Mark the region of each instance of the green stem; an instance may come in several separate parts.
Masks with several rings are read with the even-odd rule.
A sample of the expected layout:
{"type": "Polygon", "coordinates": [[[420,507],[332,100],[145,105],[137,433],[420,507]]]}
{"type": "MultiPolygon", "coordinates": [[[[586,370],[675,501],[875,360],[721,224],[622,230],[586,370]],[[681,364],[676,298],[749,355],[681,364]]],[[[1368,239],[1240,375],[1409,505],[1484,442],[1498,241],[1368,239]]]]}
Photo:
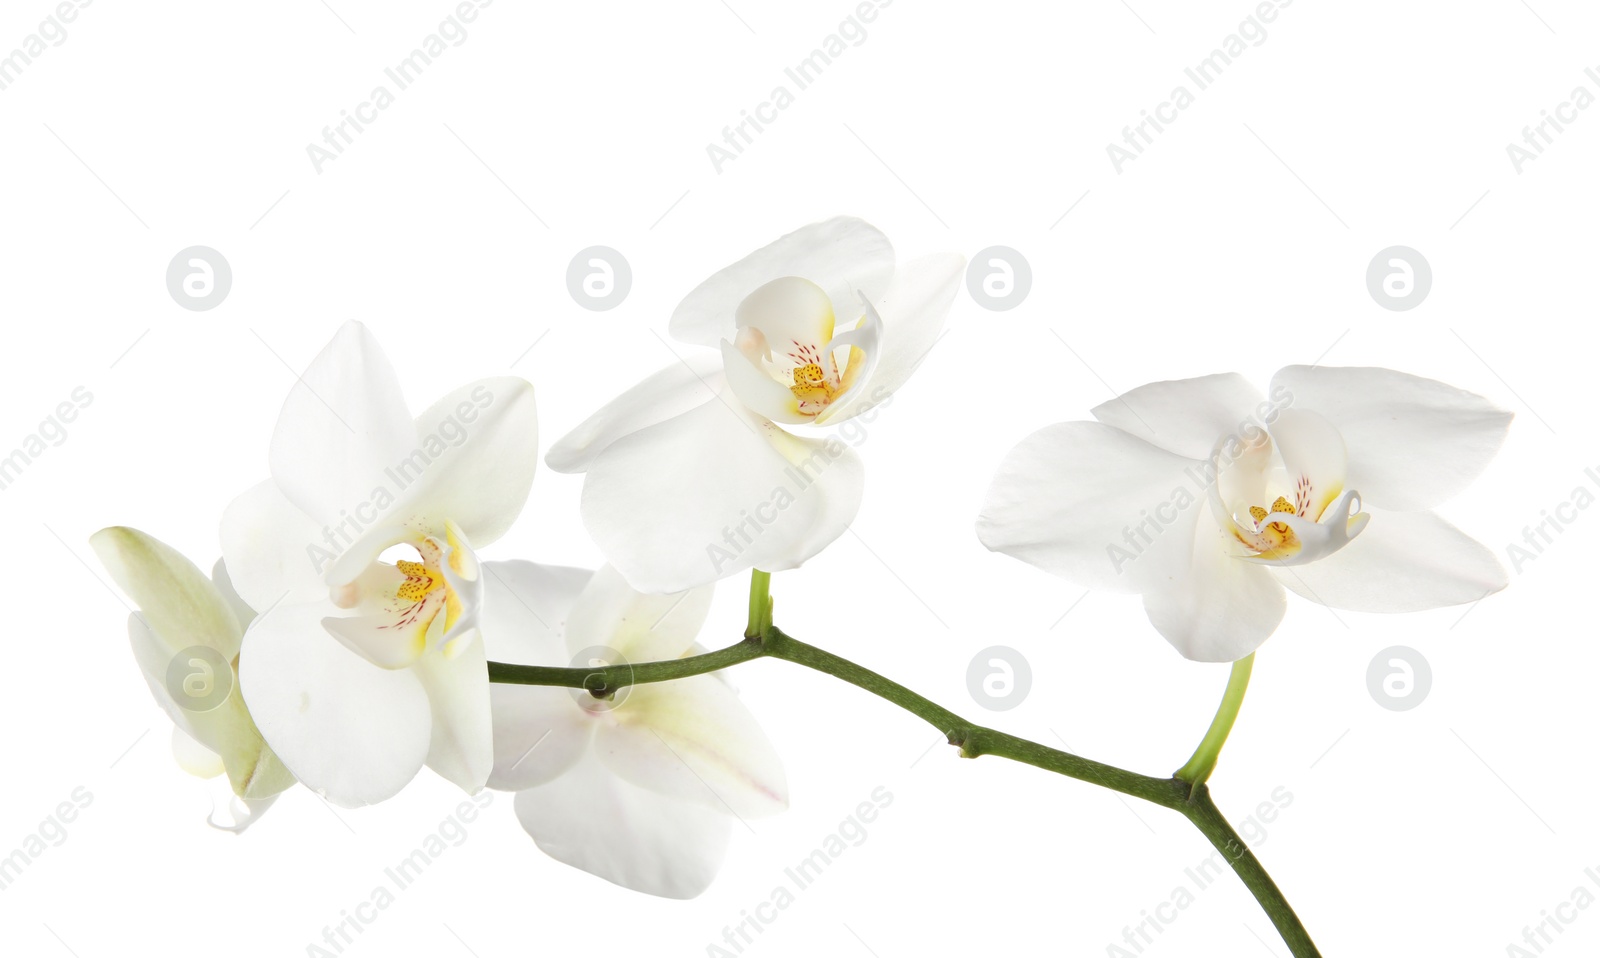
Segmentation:
{"type": "Polygon", "coordinates": [[[1220,753],[1228,738],[1240,710],[1249,683],[1255,656],[1254,652],[1234,662],[1223,698],[1208,730],[1194,753],[1185,765],[1175,773],[1174,777],[1198,786],[1207,781],[1216,766],[1220,753]]]}
{"type": "Polygon", "coordinates": [[[1179,809],[1229,862],[1233,869],[1266,913],[1294,956],[1319,956],[1316,946],[1281,891],[1244,841],[1232,827],[1212,800],[1207,785],[1198,784],[1193,789],[1187,802],[1179,809]]]}
{"type": "Polygon", "coordinates": [[[749,609],[746,633],[746,638],[755,638],[761,636],[772,624],[772,602],[769,591],[771,573],[752,568],[749,598],[749,609]]]}
{"type": "MultiPolygon", "coordinates": [[[[778,658],[840,679],[896,705],[933,726],[968,759],[988,755],[1009,759],[1126,794],[1183,814],[1221,852],[1277,928],[1295,958],[1321,958],[1318,951],[1281,891],[1212,801],[1206,785],[1179,777],[1157,778],[1106,764],[973,723],[902,685],[846,659],[793,638],[771,624],[770,575],[757,571],[752,574],[750,627],[754,631],[738,644],[721,650],[675,660],[598,668],[557,668],[489,662],[490,682],[582,688],[601,698],[629,684],[663,681],[702,674],[756,658],[778,658]]],[[[1236,664],[1222,710],[1207,737],[1210,742],[1231,702],[1231,709],[1211,754],[1209,770],[1237,711],[1250,670],[1249,659],[1236,664]]]]}
{"type": "Polygon", "coordinates": [[[773,626],[763,640],[767,656],[784,660],[839,678],[901,707],[944,733],[948,742],[960,748],[962,757],[975,758],[985,754],[1003,757],[1122,792],[1176,810],[1189,791],[1183,783],[1136,773],[975,724],[894,681],[843,658],[793,638],[773,626]]]}
{"type": "Polygon", "coordinates": [[[563,687],[585,689],[597,698],[604,698],[629,685],[668,681],[712,672],[766,655],[759,640],[747,639],[740,643],[717,651],[672,660],[591,668],[579,667],[553,667],[521,665],[491,661],[487,664],[491,683],[563,687]]]}

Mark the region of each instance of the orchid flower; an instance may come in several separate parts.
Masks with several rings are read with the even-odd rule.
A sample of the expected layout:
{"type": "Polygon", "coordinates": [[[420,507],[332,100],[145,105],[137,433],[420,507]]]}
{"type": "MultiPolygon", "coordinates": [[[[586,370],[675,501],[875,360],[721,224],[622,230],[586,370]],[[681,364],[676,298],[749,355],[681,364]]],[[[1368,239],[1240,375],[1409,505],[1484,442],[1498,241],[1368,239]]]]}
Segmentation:
{"type": "Polygon", "coordinates": [[[230,831],[242,831],[296,781],[258,731],[239,689],[238,666],[241,636],[255,614],[234,592],[222,562],[218,562],[210,579],[176,550],[143,532],[114,526],[97,532],[89,541],[114,580],[141,609],[129,616],[129,635],[136,661],[157,703],[173,721],[172,752],[180,767],[199,778],[226,775],[238,805],[230,831]]]}
{"type": "Polygon", "coordinates": [[[269,453],[271,478],[241,495],[228,507],[222,526],[224,554],[240,596],[262,612],[243,637],[240,676],[244,695],[266,739],[300,781],[339,805],[376,803],[397,793],[424,764],[471,793],[484,786],[493,762],[486,658],[478,635],[485,583],[473,549],[504,534],[525,503],[536,463],[536,416],[532,387],[520,378],[489,378],[449,393],[413,420],[396,374],[365,326],[352,322],[345,325],[300,378],[280,412],[269,453]],[[396,547],[409,556],[391,563],[380,558],[396,547]]]}
{"type": "Polygon", "coordinates": [[[1033,433],[1007,455],[988,493],[976,528],[985,545],[1087,586],[1140,594],[1152,625],[1188,659],[1231,662],[1252,653],[1274,631],[1285,611],[1285,589],[1332,608],[1368,612],[1414,611],[1474,602],[1506,586],[1506,575],[1490,551],[1429,510],[1463,489],[1485,468],[1504,440],[1512,417],[1477,395],[1441,383],[1385,369],[1290,366],[1275,374],[1266,397],[1235,373],[1142,386],[1091,410],[1098,422],[1064,422],[1033,433]]]}
{"type": "MultiPolygon", "coordinates": [[[[725,855],[734,819],[777,813],[787,808],[787,786],[782,764],[748,710],[720,674],[707,674],[664,682],[626,686],[605,700],[579,689],[500,684],[492,686],[496,757],[489,787],[517,792],[515,810],[524,828],[549,856],[624,887],[667,898],[693,898],[710,885],[725,855]]],[[[595,572],[515,561],[488,563],[485,641],[496,661],[533,665],[619,665],[672,659],[702,651],[693,643],[709,611],[712,586],[702,586],[673,596],[636,593],[611,566],[595,572]]]]}
{"type": "Polygon", "coordinates": [[[835,218],[788,234],[701,282],[676,308],[668,330],[679,340],[720,352],[672,364],[602,408],[551,449],[546,462],[558,472],[587,473],[580,505],[585,526],[631,586],[649,592],[677,592],[752,568],[775,571],[797,567],[842,534],[860,507],[863,465],[849,444],[830,434],[814,439],[778,426],[836,426],[859,416],[862,423],[905,382],[938,339],[962,275],[963,257],[941,253],[896,266],[891,244],[879,230],[856,218],[835,218]]]}

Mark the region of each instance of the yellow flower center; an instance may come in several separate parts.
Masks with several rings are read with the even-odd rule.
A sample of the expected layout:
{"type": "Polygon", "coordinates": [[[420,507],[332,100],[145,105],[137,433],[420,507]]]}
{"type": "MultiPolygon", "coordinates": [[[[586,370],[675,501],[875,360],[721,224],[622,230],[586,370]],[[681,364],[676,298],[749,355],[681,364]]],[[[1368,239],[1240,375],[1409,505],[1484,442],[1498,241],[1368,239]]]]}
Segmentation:
{"type": "MultiPolygon", "coordinates": [[[[1235,536],[1243,544],[1264,556],[1271,558],[1277,554],[1291,552],[1299,548],[1298,539],[1289,524],[1281,522],[1271,522],[1264,526],[1257,535],[1247,538],[1241,530],[1235,529],[1235,536]]],[[[1249,511],[1258,526],[1272,514],[1298,514],[1296,508],[1280,495],[1272,504],[1269,510],[1260,506],[1249,506],[1249,511]]]]}
{"type": "Polygon", "coordinates": [[[826,407],[833,399],[837,391],[829,381],[820,364],[812,362],[797,366],[793,371],[791,390],[799,401],[803,411],[809,407],[826,407]]]}
{"type": "Polygon", "coordinates": [[[398,560],[395,565],[405,577],[405,581],[397,587],[396,594],[398,598],[411,602],[421,602],[431,593],[445,586],[443,576],[435,569],[431,571],[425,562],[398,560]]]}
{"type": "Polygon", "coordinates": [[[451,548],[447,559],[441,543],[432,537],[422,537],[410,543],[417,551],[421,561],[397,560],[393,565],[405,578],[394,587],[393,597],[387,604],[393,623],[386,627],[414,634],[419,639],[426,634],[441,611],[445,613],[444,626],[446,630],[452,629],[466,611],[462,599],[448,583],[443,565],[448,560],[450,571],[459,576],[476,579],[475,566],[452,525],[446,540],[451,548]],[[475,567],[469,574],[468,565],[475,567]]]}

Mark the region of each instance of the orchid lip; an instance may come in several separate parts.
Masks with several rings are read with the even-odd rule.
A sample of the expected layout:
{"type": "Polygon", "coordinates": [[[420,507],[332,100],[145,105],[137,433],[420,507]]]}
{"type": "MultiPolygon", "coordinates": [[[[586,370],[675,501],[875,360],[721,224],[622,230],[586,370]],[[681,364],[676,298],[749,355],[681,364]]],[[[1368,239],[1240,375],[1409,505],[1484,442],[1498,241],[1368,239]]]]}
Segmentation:
{"type": "Polygon", "coordinates": [[[1246,561],[1285,567],[1303,565],[1332,554],[1343,548],[1364,530],[1370,521],[1372,515],[1361,511],[1362,503],[1360,493],[1355,490],[1346,490],[1323,511],[1318,521],[1287,513],[1269,513],[1267,520],[1255,523],[1257,533],[1263,532],[1268,524],[1283,523],[1291,529],[1299,545],[1294,551],[1279,557],[1265,553],[1242,556],[1246,561]]]}
{"type": "Polygon", "coordinates": [[[785,277],[769,282],[746,297],[738,309],[738,331],[732,341],[723,340],[724,362],[734,394],[749,408],[774,421],[795,424],[820,423],[851,404],[877,365],[883,322],[871,300],[862,292],[863,314],[852,328],[835,331],[835,310],[824,291],[803,277],[785,277]]]}
{"type": "Polygon", "coordinates": [[[447,659],[457,656],[476,635],[484,588],[479,563],[458,526],[447,521],[444,539],[429,534],[410,541],[422,561],[373,562],[358,580],[334,590],[334,602],[344,608],[366,606],[365,614],[324,617],[323,628],[348,647],[381,667],[393,669],[411,666],[429,649],[439,649],[447,659]]]}
{"type": "Polygon", "coordinates": [[[1274,497],[1265,487],[1266,456],[1282,451],[1271,438],[1245,444],[1237,454],[1225,457],[1226,437],[1217,441],[1212,454],[1213,477],[1208,498],[1215,518],[1236,545],[1234,556],[1258,564],[1280,566],[1304,565],[1339,551],[1365,528],[1371,516],[1361,512],[1361,494],[1355,490],[1344,490],[1321,508],[1317,504],[1343,476],[1310,476],[1286,462],[1293,491],[1274,497]],[[1223,482],[1230,469],[1259,470],[1253,473],[1263,485],[1229,491],[1232,507],[1224,502],[1223,482]],[[1240,514],[1238,499],[1252,500],[1258,495],[1271,505],[1250,505],[1248,517],[1240,514]]]}

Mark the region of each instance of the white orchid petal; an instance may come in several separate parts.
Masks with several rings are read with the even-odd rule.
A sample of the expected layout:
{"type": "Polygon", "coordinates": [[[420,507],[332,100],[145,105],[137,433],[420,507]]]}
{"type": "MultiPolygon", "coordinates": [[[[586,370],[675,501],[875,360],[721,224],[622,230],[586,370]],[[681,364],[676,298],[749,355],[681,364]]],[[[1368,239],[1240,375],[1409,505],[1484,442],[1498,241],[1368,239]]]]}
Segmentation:
{"type": "Polygon", "coordinates": [[[1320,519],[1324,511],[1347,487],[1347,456],[1346,445],[1338,429],[1318,413],[1307,409],[1289,408],[1281,411],[1268,430],[1286,471],[1286,485],[1293,489],[1293,496],[1286,496],[1296,508],[1296,513],[1314,522],[1320,519]]]}
{"type": "Polygon", "coordinates": [[[485,590],[482,624],[483,640],[489,656],[494,660],[517,664],[566,666],[568,653],[563,638],[569,611],[594,574],[591,570],[531,563],[523,560],[483,562],[485,590]]]}
{"type": "Polygon", "coordinates": [[[574,701],[574,695],[587,694],[563,687],[547,687],[494,683],[490,688],[493,732],[493,767],[487,781],[489,788],[517,791],[541,785],[566,773],[590,749],[597,722],[574,701]]]}
{"type": "Polygon", "coordinates": [[[894,251],[887,237],[871,225],[852,217],[840,217],[801,228],[784,236],[713,275],[693,290],[675,309],[669,325],[670,334],[679,340],[715,348],[723,339],[734,340],[736,309],[751,291],[781,277],[802,277],[820,286],[837,310],[857,302],[857,290],[878,302],[894,273],[894,251]]]}
{"type": "Polygon", "coordinates": [[[722,358],[713,354],[697,354],[663,368],[607,404],[557,442],[546,455],[546,462],[553,471],[564,473],[585,472],[592,460],[618,439],[696,408],[721,392],[725,384],[722,358]]]}
{"type": "Polygon", "coordinates": [[[1281,621],[1287,606],[1284,592],[1264,566],[1242,560],[1233,553],[1236,543],[1215,521],[1208,511],[1202,513],[1195,531],[1191,564],[1185,574],[1165,587],[1144,594],[1144,606],[1151,623],[1185,657],[1196,661],[1223,662],[1238,660],[1256,650],[1269,637],[1281,621]]]}
{"type": "Polygon", "coordinates": [[[377,563],[384,552],[395,546],[406,544],[417,546],[419,539],[426,539],[427,533],[443,525],[441,521],[431,516],[409,521],[410,511],[388,516],[366,528],[327,564],[322,575],[324,597],[347,594],[351,587],[377,563]]]}
{"type": "MultiPolygon", "coordinates": [[[[486,587],[483,617],[483,643],[490,658],[505,663],[564,667],[570,664],[563,636],[569,611],[594,574],[590,570],[543,565],[517,560],[483,563],[486,587]]],[[[573,689],[494,683],[490,688],[493,727],[494,767],[487,784],[494,789],[519,790],[546,783],[569,769],[587,750],[593,736],[594,720],[575,703],[573,689]]]]}
{"type": "MultiPolygon", "coordinates": [[[[212,582],[218,593],[233,612],[240,627],[240,637],[256,616],[256,610],[247,604],[235,589],[224,560],[219,558],[214,564],[211,576],[212,582]]],[[[219,648],[230,660],[239,652],[236,644],[230,651],[225,647],[219,648]]]]}
{"type": "Polygon", "coordinates": [[[856,327],[838,333],[822,351],[841,367],[839,394],[816,416],[815,423],[821,425],[852,416],[887,398],[892,390],[887,383],[874,381],[883,349],[884,322],[877,308],[863,296],[864,314],[856,327]],[[843,350],[846,358],[841,362],[837,359],[839,350],[843,350]]]}
{"type": "Polygon", "coordinates": [[[552,858],[631,890],[666,898],[691,899],[704,892],[719,871],[731,837],[732,819],[708,808],[645,790],[618,778],[591,755],[554,782],[518,793],[515,802],[516,816],[541,849],[552,858]]]}
{"type": "Polygon", "coordinates": [[[282,605],[258,618],[245,635],[240,660],[240,684],[249,708],[267,741],[301,782],[337,804],[352,807],[380,802],[399,792],[415,775],[428,756],[432,721],[427,694],[414,670],[380,670],[335,640],[321,625],[325,604],[282,605]]]}
{"type": "Polygon", "coordinates": [[[692,647],[710,611],[714,585],[709,584],[674,594],[646,594],[634,590],[614,567],[608,565],[598,570],[573,606],[567,625],[566,640],[569,653],[577,654],[588,648],[605,647],[616,651],[630,664],[679,658],[692,647]]]}
{"type": "Polygon", "coordinates": [[[537,463],[537,415],[532,386],[518,377],[505,377],[475,382],[447,394],[416,419],[419,442],[386,471],[383,485],[369,493],[367,502],[390,504],[374,513],[323,574],[327,585],[336,590],[353,580],[389,547],[422,538],[443,536],[452,521],[478,546],[490,544],[508,529],[526,502],[537,463]]]}
{"type": "Polygon", "coordinates": [[[411,527],[436,535],[444,534],[446,521],[454,521],[476,548],[487,546],[503,535],[517,518],[529,494],[538,460],[537,412],[532,384],[517,377],[499,377],[472,383],[444,396],[416,418],[416,430],[423,440],[414,450],[408,450],[410,468],[395,474],[409,483],[402,491],[411,527]]]}
{"type": "Polygon", "coordinates": [[[824,441],[797,438],[724,396],[674,419],[660,423],[615,442],[591,464],[582,497],[582,514],[589,532],[631,585],[643,592],[674,593],[755,567],[774,572],[795,568],[842,534],[859,507],[864,472],[854,451],[836,439],[824,441]]]}
{"type": "Polygon", "coordinates": [[[388,612],[368,615],[324,617],[320,623],[330,636],[377,667],[390,670],[407,668],[419,660],[427,646],[427,628],[415,625],[408,628],[397,627],[396,617],[388,612]]]}
{"type": "MultiPolygon", "coordinates": [[[[803,347],[819,348],[833,338],[835,323],[834,303],[824,289],[802,275],[787,275],[769,281],[755,288],[742,299],[734,312],[736,328],[740,330],[753,329],[760,332],[769,348],[778,355],[791,354],[803,347]]],[[[840,305],[847,308],[855,302],[853,298],[840,305]]]]}
{"type": "Polygon", "coordinates": [[[1276,373],[1272,389],[1292,392],[1294,407],[1316,410],[1342,433],[1350,455],[1348,482],[1379,508],[1405,511],[1427,509],[1458,494],[1483,470],[1502,445],[1513,417],[1481,396],[1432,380],[1383,368],[1290,366],[1276,373]]]}
{"type": "Polygon", "coordinates": [[[224,511],[220,532],[223,555],[233,587],[250,607],[260,612],[280,603],[303,603],[326,598],[329,590],[323,576],[336,554],[325,539],[324,529],[287,499],[270,478],[237,496],[224,511]]]}
{"type": "Polygon", "coordinates": [[[296,381],[280,413],[268,453],[272,476],[287,498],[321,525],[338,525],[346,511],[367,500],[373,488],[383,481],[385,469],[413,448],[417,438],[398,377],[375,338],[363,324],[352,321],[345,323],[296,381]]]}
{"type": "Polygon", "coordinates": [[[1137,387],[1090,410],[1098,421],[1109,424],[1166,450],[1191,459],[1208,459],[1218,439],[1231,435],[1249,441],[1250,423],[1259,423],[1270,411],[1258,389],[1240,374],[1226,373],[1173,381],[1156,382],[1137,387]]]}
{"type": "Polygon", "coordinates": [[[1475,602],[1507,586],[1507,574],[1490,551],[1432,512],[1372,510],[1366,529],[1339,552],[1306,565],[1272,570],[1284,587],[1308,599],[1338,609],[1361,612],[1412,612],[1475,602]]]}
{"type": "Polygon", "coordinates": [[[614,721],[601,727],[596,736],[596,751],[615,773],[640,786],[747,818],[773,814],[788,808],[787,781],[780,758],[750,712],[728,686],[707,674],[668,682],[636,685],[629,689],[627,699],[607,715],[614,721]]]}
{"type": "Polygon", "coordinates": [[[1275,449],[1270,437],[1263,431],[1249,437],[1219,438],[1210,462],[1217,475],[1208,493],[1213,513],[1225,529],[1231,521],[1247,526],[1253,526],[1253,518],[1249,512],[1251,506],[1259,506],[1266,502],[1268,481],[1272,474],[1275,449]]]}
{"type": "Polygon", "coordinates": [[[481,564],[462,530],[453,522],[447,522],[447,534],[444,541],[430,537],[429,542],[440,551],[440,572],[444,579],[447,590],[443,635],[437,641],[446,658],[453,658],[477,638],[486,588],[481,564]]]}
{"type": "Polygon", "coordinates": [[[472,642],[461,647],[454,656],[447,656],[442,649],[429,650],[412,668],[427,694],[432,716],[430,743],[425,763],[437,773],[469,793],[475,793],[486,784],[494,765],[493,726],[486,656],[482,642],[472,642]]]}
{"type": "Polygon", "coordinates": [[[856,415],[885,400],[906,383],[943,334],[949,311],[963,280],[965,260],[960,254],[944,253],[926,256],[898,265],[885,293],[869,300],[868,319],[876,315],[881,326],[875,347],[861,346],[873,363],[868,375],[863,375],[848,395],[840,397],[818,420],[838,422],[856,415]]]}
{"type": "Polygon", "coordinates": [[[1187,569],[1197,516],[1206,512],[1203,464],[1164,450],[1109,425],[1096,422],[1071,422],[1052,425],[1032,434],[1007,454],[989,488],[976,528],[982,544],[1079,584],[1122,592],[1144,592],[1163,587],[1187,569]]]}
{"type": "Polygon", "coordinates": [[[174,758],[180,768],[191,775],[204,779],[210,779],[225,774],[225,763],[220,755],[194,739],[182,727],[175,725],[171,735],[171,747],[174,758]]]}

